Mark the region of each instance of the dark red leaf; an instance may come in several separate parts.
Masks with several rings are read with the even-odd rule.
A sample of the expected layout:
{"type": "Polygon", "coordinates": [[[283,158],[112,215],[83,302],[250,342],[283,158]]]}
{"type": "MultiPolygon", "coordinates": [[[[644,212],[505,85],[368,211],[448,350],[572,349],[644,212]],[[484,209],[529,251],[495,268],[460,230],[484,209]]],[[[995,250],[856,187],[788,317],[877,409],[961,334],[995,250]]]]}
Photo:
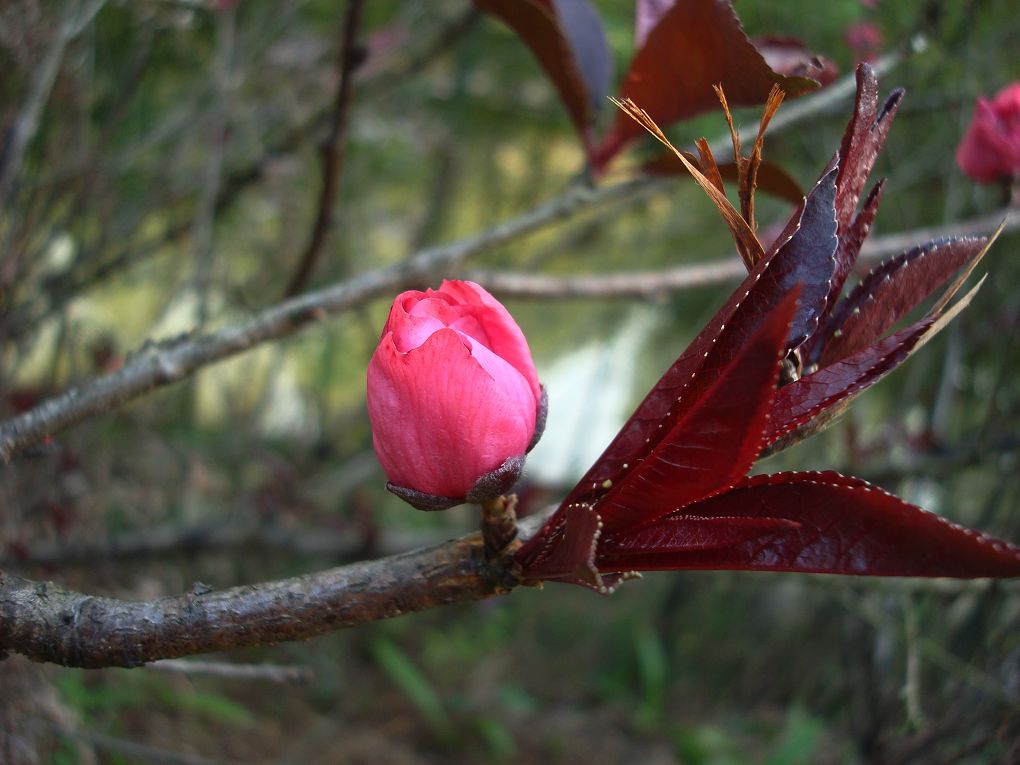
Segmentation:
{"type": "Polygon", "coordinates": [[[825,336],[820,338],[821,350],[818,362],[825,367],[873,343],[962,267],[980,255],[988,243],[988,237],[947,237],[916,247],[877,266],[836,307],[829,320],[825,336]]]}
{"type": "Polygon", "coordinates": [[[755,476],[729,491],[694,504],[635,531],[603,537],[596,560],[600,570],[727,569],[783,571],[890,576],[949,576],[963,578],[1020,575],[1020,548],[961,527],[902,500],[862,480],[825,472],[821,473],[791,473],[755,476]]]}
{"type": "MultiPolygon", "coordinates": [[[[780,166],[764,159],[758,169],[757,180],[757,188],[775,197],[799,204],[805,197],[801,185],[780,166]]],[[[664,153],[644,166],[645,171],[655,175],[676,175],[689,177],[689,173],[680,161],[671,153],[664,153]]],[[[739,178],[737,166],[733,162],[717,166],[724,180],[735,183],[739,178]]],[[[704,171],[699,162],[699,167],[704,171]]]]}
{"type": "Polygon", "coordinates": [[[799,222],[795,231],[779,248],[773,259],[779,267],[766,277],[774,282],[772,289],[787,291],[797,284],[801,285],[801,302],[790,328],[789,347],[796,347],[813,333],[827,307],[830,285],[835,267],[835,254],[838,242],[834,210],[836,169],[831,169],[820,179],[809,193],[799,211],[799,222]]]}
{"type": "Polygon", "coordinates": [[[775,398],[766,436],[766,443],[773,444],[796,430],[799,440],[817,431],[830,418],[824,418],[813,427],[814,421],[837,406],[841,412],[852,398],[893,370],[941,329],[969,304],[980,283],[946,312],[937,311],[912,325],[842,360],[822,368],[780,388],[775,398]]]}
{"type": "MultiPolygon", "coordinates": [[[[839,152],[840,173],[837,182],[836,212],[841,234],[847,230],[864,186],[887,136],[904,94],[902,89],[894,89],[879,111],[877,76],[868,64],[860,64],[857,70],[857,89],[854,114],[845,132],[839,152]]],[[[841,264],[840,273],[849,273],[851,265],[841,264]]]]}
{"type": "MultiPolygon", "coordinates": [[[[544,528],[521,548],[516,557],[528,576],[543,578],[576,578],[587,565],[599,529],[614,529],[650,520],[649,510],[662,513],[727,487],[745,475],[760,450],[778,375],[779,362],[785,353],[784,341],[796,303],[796,290],[771,313],[733,359],[719,369],[711,367],[712,354],[702,358],[710,367],[698,370],[686,383],[703,376],[705,392],[681,419],[675,412],[678,397],[672,399],[673,407],[659,415],[633,462],[622,464],[615,480],[605,479],[593,484],[581,483],[566,499],[544,528]]],[[[683,394],[685,385],[673,390],[683,394]]],[[[604,464],[605,454],[595,465],[604,464]]]]}
{"type": "Polygon", "coordinates": [[[587,0],[552,0],[560,26],[569,41],[574,60],[585,84],[592,115],[597,115],[604,106],[613,81],[613,58],[601,20],[595,10],[587,0]]]}
{"type": "Polygon", "coordinates": [[[674,4],[675,0],[636,0],[635,7],[635,40],[634,45],[635,49],[640,49],[646,40],[648,35],[662,17],[674,4]]]}
{"type": "MultiPolygon", "coordinates": [[[[778,84],[789,95],[797,95],[818,86],[816,82],[803,78],[783,76],[772,71],[743,30],[729,0],[686,0],[673,5],[659,20],[632,61],[622,87],[622,97],[632,99],[662,127],[719,106],[712,85],[721,84],[732,106],[764,104],[773,84],[778,84]]],[[[630,141],[642,134],[642,128],[624,114],[618,114],[613,128],[596,153],[595,164],[601,168],[630,141]]]]}
{"type": "Polygon", "coordinates": [[[872,189],[865,201],[860,212],[856,215],[848,229],[840,235],[836,255],[836,270],[827,300],[829,308],[828,315],[819,324],[802,349],[802,357],[806,365],[817,365],[825,340],[835,328],[831,329],[833,310],[837,311],[840,304],[836,303],[847,275],[843,270],[848,263],[851,267],[856,261],[862,246],[871,229],[885,186],[885,179],[881,179],[872,189]]]}
{"type": "Polygon", "coordinates": [[[831,60],[811,52],[796,38],[781,36],[765,36],[754,38],[753,43],[773,71],[786,77],[805,77],[819,82],[823,87],[835,80],[839,73],[837,67],[831,60]]]}
{"type": "MultiPolygon", "coordinates": [[[[866,124],[858,121],[856,113],[847,130],[840,156],[840,176],[837,180],[837,191],[836,208],[841,240],[846,236],[861,193],[887,135],[905,92],[901,88],[892,92],[872,123],[866,124]]],[[[836,272],[831,287],[830,298],[834,300],[841,292],[846,279],[853,267],[859,248],[847,247],[839,249],[836,272]]],[[[862,88],[858,89],[858,103],[862,100],[862,88]]],[[[869,116],[875,112],[872,106],[865,111],[869,116]]],[[[877,200],[873,196],[867,201],[872,201],[877,210],[877,200]]],[[[861,70],[867,64],[862,64],[858,71],[859,79],[861,70]]]]}
{"type": "Polygon", "coordinates": [[[526,561],[525,572],[528,577],[547,579],[560,579],[590,581],[594,578],[594,558],[597,542],[601,533],[602,520],[590,505],[571,504],[561,506],[556,513],[543,527],[517,554],[517,561],[526,561]]]}
{"type": "Polygon", "coordinates": [[[876,382],[906,359],[919,341],[934,323],[934,319],[928,318],[894,334],[880,342],[834,364],[822,368],[780,388],[773,406],[766,441],[771,444],[803,425],[809,423],[822,413],[839,403],[846,401],[876,382]]]}
{"type": "MultiPolygon", "coordinates": [[[[653,388],[624,425],[619,433],[565,499],[564,504],[592,503],[600,493],[604,482],[618,483],[628,470],[648,454],[670,428],[663,424],[668,418],[679,419],[697,401],[711,381],[711,375],[698,372],[703,367],[719,370],[726,366],[759,326],[762,318],[775,308],[794,287],[804,284],[813,301],[823,293],[822,285],[826,284],[824,247],[812,247],[810,234],[833,228],[824,222],[827,215],[830,219],[835,170],[831,170],[810,193],[800,218],[803,233],[795,245],[788,236],[784,247],[760,260],[740,286],[653,388]],[[800,262],[799,257],[817,255],[822,263],[800,262]]],[[[798,326],[807,326],[811,318],[804,314],[798,326]]],[[[802,296],[798,312],[800,317],[805,303],[802,296]]]]}
{"type": "Polygon", "coordinates": [[[612,78],[612,59],[599,17],[586,0],[474,0],[478,8],[498,18],[514,30],[531,51],[556,88],[571,118],[586,144],[590,146],[590,130],[595,117],[609,91],[612,78]]]}
{"type": "Polygon", "coordinates": [[[611,485],[596,505],[607,532],[645,522],[662,513],[664,507],[675,509],[733,485],[747,473],[760,451],[769,413],[776,390],[780,363],[785,355],[785,340],[796,305],[797,290],[793,290],[766,318],[756,332],[725,367],[713,368],[713,354],[706,356],[706,365],[696,373],[708,379],[710,387],[697,400],[684,417],[673,422],[669,412],[658,427],[668,429],[657,445],[618,482],[611,485]]]}

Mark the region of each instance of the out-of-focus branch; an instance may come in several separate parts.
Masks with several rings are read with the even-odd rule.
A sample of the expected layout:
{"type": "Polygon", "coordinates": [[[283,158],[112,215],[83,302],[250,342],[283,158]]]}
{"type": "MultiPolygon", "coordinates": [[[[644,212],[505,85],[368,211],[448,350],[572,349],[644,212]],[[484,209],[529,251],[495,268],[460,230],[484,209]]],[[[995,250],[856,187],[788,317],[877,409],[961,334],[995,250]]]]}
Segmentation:
{"type": "Polygon", "coordinates": [[[268,664],[243,664],[230,662],[175,659],[164,659],[147,665],[148,669],[174,674],[202,675],[226,679],[256,680],[288,684],[304,684],[310,682],[314,676],[312,670],[306,667],[268,664]]]}
{"type": "Polygon", "coordinates": [[[267,342],[287,336],[316,321],[359,306],[376,297],[390,294],[450,271],[464,259],[515,240],[576,214],[579,210],[630,196],[634,185],[644,185],[645,180],[614,185],[597,191],[583,186],[575,187],[556,199],[517,218],[498,225],[478,235],[447,245],[428,248],[399,264],[364,274],[347,281],[293,298],[265,310],[246,321],[206,335],[181,337],[168,342],[148,344],[138,351],[116,373],[79,385],[27,412],[0,424],[0,461],[7,461],[47,437],[83,420],[123,404],[151,390],[185,379],[199,369],[267,342]]]}
{"type": "Polygon", "coordinates": [[[330,118],[330,130],[321,148],[322,156],[322,184],[316,217],[310,237],[283,296],[290,297],[303,291],[314,268],[320,257],[333,220],[333,207],[339,186],[346,149],[346,138],[349,122],[349,114],[353,91],[352,82],[360,56],[357,44],[357,36],[362,14],[363,0],[348,0],[338,61],[339,77],[334,105],[330,118]]]}
{"type": "Polygon", "coordinates": [[[403,61],[389,70],[382,70],[370,77],[365,77],[366,83],[370,81],[372,94],[385,93],[406,81],[408,77],[414,76],[429,66],[432,62],[450,51],[459,39],[468,34],[477,24],[481,18],[481,12],[472,5],[444,24],[431,41],[413,52],[403,61]]]}
{"type": "Polygon", "coordinates": [[[115,737],[82,728],[71,730],[60,728],[59,733],[67,738],[85,743],[96,749],[108,751],[138,763],[150,763],[154,765],[222,765],[222,761],[183,753],[115,737]]]}
{"type": "Polygon", "coordinates": [[[498,296],[504,298],[549,299],[607,299],[658,298],[677,291],[734,282],[746,275],[746,268],[738,258],[654,271],[593,274],[563,277],[515,272],[485,271],[471,271],[467,276],[498,296]]]}
{"type": "MultiPolygon", "coordinates": [[[[190,216],[169,222],[161,232],[136,245],[118,248],[117,254],[94,266],[91,271],[81,274],[76,266],[47,280],[42,286],[46,294],[42,306],[19,306],[15,313],[18,320],[6,329],[8,337],[18,337],[38,325],[39,321],[64,307],[69,301],[115,274],[141,264],[166,250],[166,245],[188,234],[192,226],[190,216]]],[[[215,213],[216,218],[228,211],[248,189],[262,180],[274,160],[297,150],[314,134],[325,129],[328,121],[327,109],[317,109],[310,117],[299,124],[288,126],[268,141],[266,150],[248,164],[225,172],[216,200],[215,213]]],[[[378,67],[371,72],[356,71],[355,84],[363,87],[364,94],[375,97],[407,79],[407,75],[419,73],[448,51],[461,37],[470,32],[480,17],[480,13],[471,7],[442,25],[433,37],[413,49],[408,59],[399,61],[392,69],[378,67]]],[[[181,115],[184,120],[191,119],[190,111],[181,115]]],[[[399,54],[402,58],[406,52],[402,48],[399,54]]]]}
{"type": "Polygon", "coordinates": [[[861,258],[864,262],[875,262],[889,256],[898,254],[920,243],[947,236],[987,235],[995,231],[1000,223],[1004,222],[1003,233],[1020,230],[1020,208],[1013,207],[1000,210],[983,216],[936,226],[920,228],[900,233],[874,237],[866,241],[862,249],[861,258]]]}
{"type": "Polygon", "coordinates": [[[49,540],[32,544],[14,554],[0,553],[0,567],[13,568],[59,566],[63,569],[78,565],[117,561],[150,560],[156,556],[177,555],[191,556],[226,551],[240,551],[257,554],[270,553],[288,554],[301,557],[328,556],[339,562],[354,560],[372,555],[388,555],[401,553],[421,546],[437,543],[447,536],[389,531],[378,540],[367,539],[365,535],[357,532],[318,528],[296,529],[273,525],[251,527],[241,523],[224,523],[217,525],[182,527],[178,524],[145,528],[94,541],[49,540]]]}
{"type": "MultiPolygon", "coordinates": [[[[569,276],[559,276],[501,271],[470,271],[465,275],[501,297],[524,299],[612,299],[657,298],[679,291],[736,282],[748,273],[742,262],[736,257],[724,260],[694,264],[656,271],[607,273],[569,276]]],[[[1005,219],[1004,231],[1020,230],[1020,210],[1012,209],[942,226],[922,228],[872,239],[866,242],[858,262],[858,269],[867,269],[889,256],[896,255],[916,245],[943,236],[989,234],[1005,219]]]]}
{"type": "Polygon", "coordinates": [[[48,50],[37,68],[30,84],[27,98],[9,132],[8,141],[0,155],[0,208],[6,207],[14,191],[27,148],[37,133],[40,119],[57,77],[67,44],[88,24],[105,4],[106,0],[92,0],[84,5],[75,3],[72,10],[60,25],[48,50]]]}
{"type": "Polygon", "coordinates": [[[195,260],[194,287],[198,298],[197,322],[202,327],[208,316],[208,304],[214,258],[213,245],[217,202],[222,181],[222,173],[231,117],[231,86],[236,30],[236,4],[229,4],[216,13],[217,44],[213,72],[214,83],[207,156],[201,194],[191,228],[191,237],[195,260]]]}
{"type": "MultiPolygon", "coordinates": [[[[572,186],[557,197],[521,215],[474,236],[447,245],[425,248],[398,265],[373,271],[335,285],[292,298],[263,311],[247,321],[210,334],[146,346],[115,373],[80,385],[0,425],[0,461],[7,461],[52,434],[133,399],[153,389],[186,379],[200,368],[248,350],[266,342],[288,336],[316,320],[360,306],[374,298],[412,286],[417,286],[430,277],[448,273],[469,257],[502,246],[587,211],[624,200],[631,202],[670,187],[674,180],[654,177],[643,177],[597,188],[581,184],[572,186]]],[[[825,110],[847,90],[851,76],[804,100],[819,110],[825,110]]],[[[897,59],[891,58],[877,64],[876,70],[890,67],[897,59]]],[[[812,113],[808,106],[801,107],[800,118],[812,113]]],[[[793,123],[788,120],[778,125],[783,128],[793,123]]]]}
{"type": "MultiPolygon", "coordinates": [[[[319,319],[357,307],[374,298],[418,285],[440,271],[448,271],[470,256],[517,239],[592,205],[592,197],[602,202],[628,197],[632,185],[645,183],[644,179],[593,190],[579,186],[532,212],[467,240],[423,250],[402,264],[369,273],[340,284],[291,299],[262,312],[246,322],[208,335],[146,346],[116,372],[77,387],[0,425],[0,460],[7,461],[54,433],[139,396],[152,389],[183,380],[200,368],[245,351],[264,342],[289,335],[319,319]]],[[[730,282],[741,278],[745,268],[736,258],[725,262],[700,264],[653,272],[565,277],[489,272],[470,274],[479,282],[506,297],[550,298],[555,297],[599,298],[656,296],[667,292],[730,282]]],[[[964,233],[990,233],[1004,217],[1002,212],[967,221],[876,238],[864,247],[860,263],[866,266],[918,243],[944,235],[964,233]]],[[[1020,230],[1020,210],[1008,213],[1005,230],[1020,230]]]]}

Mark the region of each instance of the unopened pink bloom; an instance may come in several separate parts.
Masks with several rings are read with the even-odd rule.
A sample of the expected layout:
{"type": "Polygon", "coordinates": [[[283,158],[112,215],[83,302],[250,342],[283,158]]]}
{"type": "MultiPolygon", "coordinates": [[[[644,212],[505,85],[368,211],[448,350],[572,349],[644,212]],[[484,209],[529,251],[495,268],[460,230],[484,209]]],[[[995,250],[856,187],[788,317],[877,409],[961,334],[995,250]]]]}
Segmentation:
{"type": "Polygon", "coordinates": [[[846,43],[854,53],[858,61],[872,61],[881,50],[883,42],[882,30],[873,22],[861,21],[847,27],[844,33],[844,39],[846,43]]]}
{"type": "Polygon", "coordinates": [[[463,499],[482,477],[495,471],[511,458],[522,457],[533,443],[542,392],[526,339],[508,311],[481,286],[468,281],[444,281],[439,290],[407,291],[396,297],[367,371],[368,408],[376,452],[392,487],[438,498],[463,499]]]}
{"type": "Polygon", "coordinates": [[[1020,82],[1015,82],[1000,91],[991,101],[983,98],[978,98],[972,120],[956,152],[956,161],[962,171],[976,181],[986,183],[994,182],[1002,178],[1020,178],[1020,82]]]}

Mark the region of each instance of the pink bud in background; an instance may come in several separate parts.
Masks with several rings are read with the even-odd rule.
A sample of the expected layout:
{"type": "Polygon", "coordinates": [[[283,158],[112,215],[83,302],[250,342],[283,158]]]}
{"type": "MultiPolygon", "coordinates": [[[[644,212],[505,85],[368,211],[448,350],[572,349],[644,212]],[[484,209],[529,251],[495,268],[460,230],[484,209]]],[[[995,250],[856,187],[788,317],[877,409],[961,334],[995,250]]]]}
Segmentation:
{"type": "Polygon", "coordinates": [[[844,40],[853,53],[858,62],[865,62],[874,60],[881,51],[883,43],[883,37],[881,29],[875,23],[867,21],[861,21],[848,26],[844,33],[844,40]]]}
{"type": "Polygon", "coordinates": [[[1002,89],[991,101],[983,98],[978,98],[972,120],[957,150],[956,161],[961,170],[975,181],[989,183],[1005,178],[1020,178],[1020,83],[1014,83],[1002,89]]]}
{"type": "Polygon", "coordinates": [[[444,281],[439,290],[403,292],[394,302],[367,372],[367,397],[375,450],[389,480],[389,489],[421,509],[438,509],[467,501],[484,501],[507,491],[518,478],[526,452],[534,445],[544,420],[543,394],[525,337],[507,310],[481,286],[468,281],[444,281]]]}

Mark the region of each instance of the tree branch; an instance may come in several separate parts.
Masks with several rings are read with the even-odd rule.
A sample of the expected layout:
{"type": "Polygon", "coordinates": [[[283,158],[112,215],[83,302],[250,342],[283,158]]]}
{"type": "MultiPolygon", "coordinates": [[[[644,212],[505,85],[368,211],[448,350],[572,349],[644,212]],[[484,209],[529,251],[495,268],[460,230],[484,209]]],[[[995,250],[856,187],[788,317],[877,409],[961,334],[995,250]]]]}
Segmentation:
{"type": "Polygon", "coordinates": [[[703,263],[656,271],[604,273],[564,277],[505,271],[471,271],[465,276],[502,298],[551,299],[626,299],[639,298],[654,299],[673,292],[737,281],[748,272],[740,259],[732,258],[726,260],[703,263]]]}
{"type": "Polygon", "coordinates": [[[222,183],[223,168],[232,119],[231,110],[232,76],[236,30],[237,6],[230,3],[216,14],[216,49],[213,70],[213,102],[211,107],[208,148],[200,197],[191,227],[191,237],[195,261],[193,283],[197,298],[197,324],[204,327],[207,317],[214,258],[213,245],[216,217],[216,205],[222,183]]]}
{"type": "MultiPolygon", "coordinates": [[[[335,630],[455,603],[466,603],[508,593],[519,583],[512,559],[516,543],[496,555],[487,551],[480,531],[437,546],[288,579],[215,591],[196,585],[192,593],[146,601],[130,601],[82,594],[49,582],[36,582],[0,572],[0,659],[7,653],[19,653],[33,660],[87,668],[114,666],[132,667],[162,659],[311,638],[335,630]]],[[[517,523],[520,540],[535,534],[556,508],[551,506],[517,523]]]]}
{"type": "MultiPolygon", "coordinates": [[[[286,300],[255,315],[252,319],[207,335],[181,338],[170,343],[150,344],[142,348],[118,372],[75,387],[29,411],[0,424],[0,462],[6,462],[51,435],[95,415],[117,407],[153,389],[186,379],[198,369],[238,354],[264,343],[290,335],[316,320],[358,307],[377,297],[418,285],[435,275],[452,270],[467,258],[506,244],[584,212],[623,200],[632,202],[672,186],[676,179],[645,177],[596,188],[581,184],[573,185],[561,195],[521,215],[474,236],[449,244],[423,249],[400,264],[363,274],[347,281],[286,300]]],[[[853,76],[848,76],[818,93],[802,100],[797,119],[824,109],[852,92],[853,76]]],[[[876,63],[876,70],[888,69],[899,59],[892,55],[876,63]]],[[[781,120],[774,119],[772,132],[793,124],[794,119],[781,120]]],[[[754,125],[745,132],[750,136],[758,129],[754,125]]]]}
{"type": "Polygon", "coordinates": [[[630,196],[634,186],[648,185],[644,180],[614,185],[598,191],[578,185],[560,197],[513,220],[498,225],[478,235],[447,245],[427,248],[401,264],[363,274],[348,281],[281,302],[244,322],[201,336],[184,336],[168,342],[149,343],[137,352],[116,373],[81,384],[27,412],[0,424],[0,461],[5,462],[51,435],[94,415],[123,404],[151,390],[185,379],[199,369],[250,349],[265,342],[288,336],[313,322],[359,306],[376,297],[388,295],[411,286],[417,286],[437,274],[448,271],[468,257],[515,240],[575,214],[579,210],[630,196]]]}
{"type": "Polygon", "coordinates": [[[40,119],[57,77],[67,44],[88,24],[105,4],[105,0],[93,0],[85,6],[77,4],[59,26],[49,49],[37,69],[31,83],[27,99],[10,131],[8,142],[0,154],[0,207],[6,207],[13,194],[27,148],[37,133],[40,119]]]}
{"type": "Polygon", "coordinates": [[[284,297],[291,297],[303,291],[322,251],[333,220],[333,207],[339,186],[341,173],[346,151],[346,138],[349,122],[349,114],[353,91],[352,83],[354,72],[361,57],[357,48],[357,36],[362,14],[363,0],[348,0],[339,57],[339,78],[334,106],[330,118],[330,129],[322,148],[322,182],[317,213],[310,238],[302,254],[297,267],[284,293],[284,297]]]}
{"type": "MultiPolygon", "coordinates": [[[[563,277],[507,271],[469,271],[466,276],[500,297],[524,299],[624,299],[641,298],[652,299],[683,290],[732,283],[744,277],[748,271],[741,260],[735,257],[724,260],[701,263],[654,271],[602,273],[563,277]]],[[[922,228],[876,238],[866,241],[858,261],[858,268],[868,268],[890,256],[899,254],[919,243],[950,235],[990,234],[1005,219],[1004,231],[1020,230],[1020,209],[1014,208],[947,225],[922,228]]]]}
{"type": "Polygon", "coordinates": [[[178,659],[165,659],[147,665],[148,669],[174,674],[203,675],[227,679],[256,680],[288,684],[304,684],[310,682],[315,675],[309,667],[268,664],[245,664],[221,661],[202,661],[178,659]]]}
{"type": "Polygon", "coordinates": [[[334,630],[458,602],[470,602],[509,592],[518,582],[510,570],[510,556],[488,562],[480,534],[476,533],[432,548],[284,580],[209,592],[200,589],[184,595],[140,602],[84,595],[51,583],[36,582],[0,573],[0,653],[15,652],[34,660],[79,667],[132,666],[167,658],[310,638],[334,630]]]}
{"type": "Polygon", "coordinates": [[[231,520],[218,523],[183,527],[177,524],[149,527],[98,540],[44,540],[10,553],[0,552],[0,568],[49,567],[58,566],[63,569],[102,562],[144,560],[167,555],[192,556],[230,551],[240,554],[276,553],[304,557],[330,557],[336,562],[352,561],[371,556],[398,554],[425,545],[436,544],[449,536],[409,531],[389,530],[376,540],[354,531],[323,528],[294,529],[278,524],[253,526],[231,520]]]}

